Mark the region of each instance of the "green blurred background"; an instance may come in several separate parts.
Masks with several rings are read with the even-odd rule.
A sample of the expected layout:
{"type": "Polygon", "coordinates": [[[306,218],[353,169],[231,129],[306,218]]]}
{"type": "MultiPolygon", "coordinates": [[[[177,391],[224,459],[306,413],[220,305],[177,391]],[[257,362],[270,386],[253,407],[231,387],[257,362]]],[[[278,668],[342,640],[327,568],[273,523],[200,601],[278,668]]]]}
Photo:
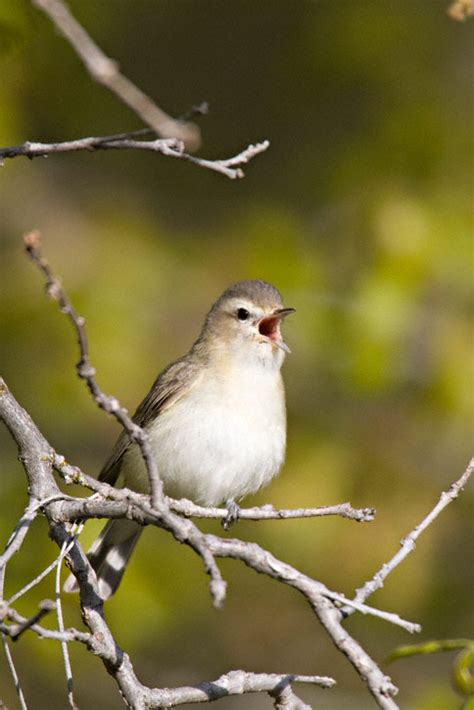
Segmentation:
{"type": "MultiPolygon", "coordinates": [[[[90,473],[96,474],[118,433],[118,426],[97,409],[73,371],[77,353],[71,327],[44,296],[41,279],[22,252],[21,235],[34,227],[42,230],[45,252],[86,320],[99,384],[133,410],[161,368],[188,349],[211,302],[235,279],[262,277],[277,285],[298,314],[285,323],[285,337],[293,352],[285,365],[289,436],[287,461],[279,479],[249,504],[270,502],[279,507],[308,506],[345,502],[378,508],[377,521],[364,525],[338,519],[238,524],[235,534],[258,543],[348,596],[397,550],[399,540],[419,521],[467,464],[473,420],[470,311],[473,162],[473,23],[457,24],[446,17],[447,0],[335,0],[307,1],[75,0],[72,9],[105,51],[119,61],[124,72],[174,116],[203,100],[210,102],[210,116],[201,119],[204,157],[229,157],[253,141],[269,138],[271,149],[248,165],[246,178],[238,182],[152,153],[110,152],[9,160],[0,171],[1,301],[1,368],[11,389],[58,451],[90,473]]],[[[319,708],[361,710],[374,705],[365,688],[297,594],[230,561],[220,563],[230,587],[224,610],[213,611],[200,560],[155,529],[148,529],[118,595],[106,607],[107,618],[143,682],[164,687],[210,679],[230,669],[334,675],[339,682],[335,691],[301,688],[300,695],[319,708]]],[[[87,76],[75,54],[44,17],[19,0],[0,0],[0,145],[32,140],[53,141],[139,128],[133,114],[87,76]]],[[[423,625],[422,639],[473,635],[473,499],[471,486],[426,533],[415,551],[371,601],[423,625]]],[[[416,710],[458,709],[462,702],[449,685],[450,656],[405,659],[386,669],[401,688],[400,707],[416,710]]],[[[29,635],[12,648],[31,708],[65,708],[67,704],[59,645],[29,635]]],[[[77,647],[71,649],[79,707],[119,708],[122,700],[99,661],[77,647]]],[[[26,503],[25,480],[13,444],[1,428],[1,537],[5,540],[26,503]]],[[[20,557],[8,567],[6,592],[12,594],[57,555],[43,521],[37,521],[20,557]]],[[[404,631],[377,619],[352,617],[346,626],[380,663],[394,646],[412,641],[404,631]]],[[[220,700],[222,709],[271,707],[268,696],[220,700]]],[[[0,696],[10,708],[17,705],[3,655],[0,661],[0,696]]],[[[52,579],[17,604],[28,615],[40,599],[54,594],[52,579]]],[[[75,598],[66,598],[66,624],[80,624],[75,598]]],[[[83,536],[87,545],[101,525],[90,523],[83,536]]],[[[217,522],[202,527],[219,532],[217,522]]]]}

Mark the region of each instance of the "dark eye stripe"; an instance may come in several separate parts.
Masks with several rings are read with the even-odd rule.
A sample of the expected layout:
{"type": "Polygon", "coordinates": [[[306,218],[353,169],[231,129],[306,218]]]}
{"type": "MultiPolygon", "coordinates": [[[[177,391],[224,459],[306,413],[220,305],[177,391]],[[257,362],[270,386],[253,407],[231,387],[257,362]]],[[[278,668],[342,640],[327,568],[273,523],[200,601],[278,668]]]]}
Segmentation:
{"type": "Polygon", "coordinates": [[[247,309],[243,308],[239,308],[237,312],[237,316],[239,320],[243,321],[247,320],[249,316],[249,312],[247,309]]]}

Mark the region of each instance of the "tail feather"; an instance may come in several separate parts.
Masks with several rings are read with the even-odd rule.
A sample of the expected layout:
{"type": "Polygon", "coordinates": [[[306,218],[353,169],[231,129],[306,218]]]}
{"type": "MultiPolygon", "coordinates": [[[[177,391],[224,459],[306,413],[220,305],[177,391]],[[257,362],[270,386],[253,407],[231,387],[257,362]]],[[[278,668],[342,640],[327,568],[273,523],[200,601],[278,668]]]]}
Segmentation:
{"type": "MultiPolygon", "coordinates": [[[[142,527],[135,522],[121,519],[109,521],[91,547],[87,555],[90,562],[96,573],[99,587],[99,593],[104,601],[114,594],[119,585],[130,557],[142,531],[142,527]]],[[[69,575],[64,584],[63,588],[65,592],[78,592],[78,587],[77,581],[73,575],[69,575]]]]}

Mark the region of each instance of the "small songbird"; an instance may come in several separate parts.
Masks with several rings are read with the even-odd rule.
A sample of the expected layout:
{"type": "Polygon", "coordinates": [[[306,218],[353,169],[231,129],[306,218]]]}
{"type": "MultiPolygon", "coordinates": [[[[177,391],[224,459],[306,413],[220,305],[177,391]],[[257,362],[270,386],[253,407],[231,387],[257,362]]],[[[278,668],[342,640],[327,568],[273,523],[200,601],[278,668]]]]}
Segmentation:
{"type": "MultiPolygon", "coordinates": [[[[260,280],[240,281],[228,288],[214,304],[207,315],[200,335],[188,353],[171,364],[158,376],[151,389],[136,411],[133,420],[148,432],[165,492],[169,497],[189,499],[200,505],[215,506],[225,502],[231,516],[238,510],[235,501],[267,484],[278,472],[284,459],[286,443],[286,418],[284,388],[280,370],[288,348],[281,336],[280,327],[282,319],[294,312],[294,308],[284,308],[279,291],[267,282],[260,280]]],[[[124,519],[109,521],[89,551],[88,557],[97,575],[101,597],[105,600],[116,591],[142,529],[138,523],[124,519]]],[[[148,492],[148,476],[138,445],[123,431],[100,474],[100,480],[113,485],[121,481],[123,485],[139,492],[148,492]]],[[[78,590],[72,574],[65,583],[65,591],[78,590]]]]}

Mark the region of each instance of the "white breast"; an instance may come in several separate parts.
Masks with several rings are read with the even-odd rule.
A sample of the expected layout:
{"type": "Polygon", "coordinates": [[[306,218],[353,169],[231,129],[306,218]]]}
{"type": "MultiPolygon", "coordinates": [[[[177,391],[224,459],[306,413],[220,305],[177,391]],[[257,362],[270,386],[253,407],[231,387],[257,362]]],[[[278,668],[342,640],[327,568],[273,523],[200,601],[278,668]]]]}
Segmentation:
{"type": "MultiPolygon", "coordinates": [[[[172,497],[185,497],[204,505],[216,505],[229,499],[238,499],[268,483],[279,470],[284,458],[286,439],[286,422],[283,386],[279,369],[269,369],[251,364],[237,375],[228,371],[205,371],[200,380],[187,395],[164,412],[148,427],[160,474],[165,485],[165,492],[172,497]]],[[[126,477],[126,485],[136,488],[146,489],[146,474],[138,452],[134,446],[124,457],[123,471],[126,477]]]]}

